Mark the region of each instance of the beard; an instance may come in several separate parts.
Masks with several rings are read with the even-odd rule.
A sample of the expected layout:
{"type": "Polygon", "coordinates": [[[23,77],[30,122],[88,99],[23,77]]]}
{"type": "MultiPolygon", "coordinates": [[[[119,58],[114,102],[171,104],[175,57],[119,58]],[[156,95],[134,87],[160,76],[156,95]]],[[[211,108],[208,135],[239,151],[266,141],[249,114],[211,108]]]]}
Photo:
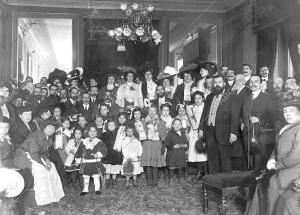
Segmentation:
{"type": "Polygon", "coordinates": [[[213,91],[215,95],[218,95],[222,93],[224,89],[224,87],[217,86],[213,89],[215,90],[213,91]]]}

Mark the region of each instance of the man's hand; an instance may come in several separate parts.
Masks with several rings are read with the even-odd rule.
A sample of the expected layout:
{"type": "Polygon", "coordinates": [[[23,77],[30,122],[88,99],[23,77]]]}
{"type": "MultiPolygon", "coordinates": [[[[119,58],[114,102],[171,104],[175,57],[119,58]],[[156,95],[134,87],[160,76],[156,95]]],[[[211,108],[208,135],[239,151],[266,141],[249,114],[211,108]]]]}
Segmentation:
{"type": "Polygon", "coordinates": [[[254,116],[253,116],[249,118],[250,122],[253,123],[259,123],[259,118],[258,118],[254,116]]]}
{"type": "Polygon", "coordinates": [[[203,131],[201,130],[199,130],[199,138],[203,138],[203,131]]]}
{"type": "Polygon", "coordinates": [[[275,159],[270,159],[267,164],[267,168],[268,170],[275,169],[276,169],[275,165],[276,167],[276,163],[275,159]]]}
{"type": "Polygon", "coordinates": [[[237,136],[234,134],[230,133],[230,137],[229,141],[232,145],[237,139],[237,136]]]}

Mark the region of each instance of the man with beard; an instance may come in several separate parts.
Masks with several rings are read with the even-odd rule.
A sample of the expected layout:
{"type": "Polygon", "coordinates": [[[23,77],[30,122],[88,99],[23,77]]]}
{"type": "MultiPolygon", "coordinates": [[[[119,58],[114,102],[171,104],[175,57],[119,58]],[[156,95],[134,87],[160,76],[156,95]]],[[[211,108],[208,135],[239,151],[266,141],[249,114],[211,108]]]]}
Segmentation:
{"type": "Polygon", "coordinates": [[[269,68],[266,66],[264,66],[259,69],[259,75],[260,75],[262,79],[262,83],[264,84],[266,88],[265,91],[269,93],[271,95],[275,97],[275,92],[273,86],[273,82],[269,77],[269,68]]]}
{"type": "Polygon", "coordinates": [[[4,116],[8,118],[10,120],[10,124],[13,125],[15,124],[17,118],[15,110],[13,106],[8,100],[12,89],[10,84],[6,81],[1,81],[0,84],[0,116],[4,116]]]}
{"type": "Polygon", "coordinates": [[[40,87],[35,86],[33,93],[34,99],[34,103],[36,104],[37,102],[37,104],[41,103],[42,93],[42,88],[40,87]]]}
{"type": "Polygon", "coordinates": [[[281,91],[282,93],[283,89],[283,79],[281,77],[277,77],[274,79],[273,86],[274,90],[276,94],[280,94],[281,91]]]}
{"type": "Polygon", "coordinates": [[[78,88],[74,87],[73,86],[70,90],[70,98],[64,104],[64,111],[65,111],[64,115],[71,118],[72,121],[77,121],[77,116],[79,113],[79,103],[77,101],[77,97],[78,99],[79,92],[78,88]]]}
{"type": "Polygon", "coordinates": [[[96,86],[92,86],[92,88],[91,86],[89,92],[91,100],[91,103],[97,104],[99,103],[98,94],[98,88],[96,86]]]}
{"type": "Polygon", "coordinates": [[[118,114],[120,110],[119,106],[115,103],[114,102],[112,98],[112,92],[110,90],[106,90],[104,94],[104,105],[105,103],[108,107],[109,111],[108,116],[111,117],[117,117],[118,114]]]}
{"type": "Polygon", "coordinates": [[[231,90],[235,82],[235,72],[232,70],[228,70],[225,74],[226,83],[225,88],[229,90],[231,90]]]}
{"type": "Polygon", "coordinates": [[[278,112],[276,104],[274,100],[270,94],[262,92],[261,88],[262,82],[260,75],[252,75],[250,79],[250,84],[249,86],[252,93],[246,99],[243,105],[242,117],[243,125],[243,130],[244,142],[247,143],[247,151],[250,147],[250,157],[248,158],[250,162],[250,169],[258,169],[263,168],[266,166],[268,159],[272,152],[274,148],[275,138],[276,134],[275,129],[275,123],[278,117],[278,112]]]}
{"type": "Polygon", "coordinates": [[[78,112],[84,116],[85,116],[89,124],[90,123],[95,119],[95,118],[98,112],[98,108],[97,104],[92,103],[90,100],[90,94],[88,93],[83,93],[82,96],[82,100],[79,104],[78,108],[78,112]]]}
{"type": "Polygon", "coordinates": [[[247,87],[249,87],[250,78],[252,74],[252,66],[248,64],[243,64],[242,67],[242,73],[244,74],[246,82],[245,85],[247,87]]]}
{"type": "Polygon", "coordinates": [[[239,123],[236,109],[232,103],[232,93],[225,90],[225,84],[224,77],[220,75],[214,76],[214,90],[212,94],[208,95],[206,99],[201,121],[199,128],[199,135],[201,138],[204,137],[204,141],[207,145],[208,149],[207,150],[208,159],[209,173],[230,172],[231,170],[231,155],[232,145],[237,139],[238,129],[239,123]]]}
{"type": "Polygon", "coordinates": [[[173,99],[167,98],[165,94],[165,90],[163,86],[157,86],[156,89],[156,93],[158,98],[154,100],[153,99],[152,105],[154,105],[160,113],[160,109],[161,105],[165,103],[169,103],[171,104],[170,115],[173,117],[175,117],[176,111],[176,106],[173,99]]]}

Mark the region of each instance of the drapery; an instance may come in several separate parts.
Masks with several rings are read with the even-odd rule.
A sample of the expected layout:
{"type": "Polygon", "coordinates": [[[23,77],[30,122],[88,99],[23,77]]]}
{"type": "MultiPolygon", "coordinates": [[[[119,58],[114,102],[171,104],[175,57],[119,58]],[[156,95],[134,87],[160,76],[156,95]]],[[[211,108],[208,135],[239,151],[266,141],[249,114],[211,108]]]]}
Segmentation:
{"type": "Polygon", "coordinates": [[[267,66],[269,69],[270,74],[268,75],[273,78],[275,64],[277,48],[278,34],[278,27],[277,25],[265,29],[258,32],[257,35],[257,69],[258,69],[263,66],[267,66]]]}

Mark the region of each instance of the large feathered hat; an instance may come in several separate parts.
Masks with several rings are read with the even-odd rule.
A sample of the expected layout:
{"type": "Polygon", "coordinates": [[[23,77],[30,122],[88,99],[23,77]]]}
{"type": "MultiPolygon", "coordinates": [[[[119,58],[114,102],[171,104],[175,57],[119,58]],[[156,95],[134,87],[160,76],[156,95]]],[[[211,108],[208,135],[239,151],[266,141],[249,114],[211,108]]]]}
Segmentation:
{"type": "Polygon", "coordinates": [[[157,81],[156,81],[158,85],[162,85],[161,84],[164,79],[169,79],[173,77],[178,74],[178,72],[174,67],[166,66],[164,70],[165,71],[160,72],[157,77],[157,81]]]}
{"type": "Polygon", "coordinates": [[[281,96],[279,102],[281,107],[295,106],[300,108],[300,97],[298,96],[296,91],[286,91],[288,92],[284,92],[281,96]]]}
{"type": "Polygon", "coordinates": [[[194,77],[197,72],[199,68],[199,65],[198,64],[194,62],[190,62],[190,63],[185,64],[180,68],[178,76],[179,76],[179,78],[183,79],[183,77],[185,73],[193,75],[191,76],[194,77]]]}
{"type": "Polygon", "coordinates": [[[81,80],[83,72],[83,69],[80,67],[78,67],[74,69],[67,74],[67,80],[70,81],[74,80],[74,79],[79,81],[80,80],[81,80]]]}
{"type": "Polygon", "coordinates": [[[49,73],[48,78],[48,82],[49,84],[53,84],[55,80],[58,80],[56,79],[60,80],[61,83],[64,83],[67,79],[67,75],[65,71],[55,68],[55,70],[53,72],[49,73]]]}
{"type": "Polygon", "coordinates": [[[213,76],[216,72],[217,74],[217,66],[216,64],[212,62],[207,61],[205,62],[204,62],[199,65],[199,69],[204,68],[202,69],[208,70],[209,74],[209,76],[213,76]]]}
{"type": "Polygon", "coordinates": [[[130,73],[134,75],[136,74],[136,69],[132,67],[128,66],[123,66],[120,68],[122,72],[124,77],[125,77],[130,73]]]}

